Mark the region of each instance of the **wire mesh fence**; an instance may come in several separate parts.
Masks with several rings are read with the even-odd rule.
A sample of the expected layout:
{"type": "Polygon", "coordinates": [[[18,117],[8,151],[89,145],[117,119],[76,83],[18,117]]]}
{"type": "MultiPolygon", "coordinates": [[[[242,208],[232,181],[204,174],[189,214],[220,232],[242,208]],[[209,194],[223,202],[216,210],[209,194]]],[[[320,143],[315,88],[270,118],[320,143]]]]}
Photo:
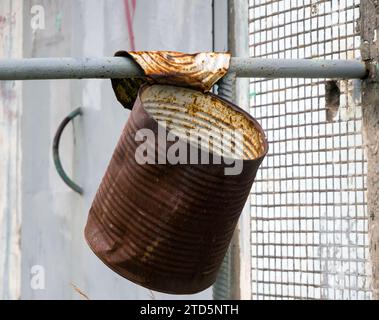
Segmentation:
{"type": "MultiPolygon", "coordinates": [[[[252,79],[250,84],[251,112],[265,129],[270,145],[270,150],[256,178],[251,199],[251,299],[371,299],[368,259],[368,242],[365,192],[367,167],[362,146],[361,126],[360,81],[341,81],[337,84],[342,92],[339,109],[331,110],[325,105],[325,79],[252,79]]],[[[286,58],[359,59],[360,38],[356,27],[359,16],[359,0],[271,0],[249,0],[249,31],[250,55],[257,58],[286,58]]]]}

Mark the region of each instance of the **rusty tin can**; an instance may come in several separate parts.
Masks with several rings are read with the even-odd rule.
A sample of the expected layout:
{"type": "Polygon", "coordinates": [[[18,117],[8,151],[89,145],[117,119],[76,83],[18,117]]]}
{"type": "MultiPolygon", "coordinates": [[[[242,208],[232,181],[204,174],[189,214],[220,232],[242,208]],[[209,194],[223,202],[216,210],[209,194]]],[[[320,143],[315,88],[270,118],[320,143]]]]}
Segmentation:
{"type": "Polygon", "coordinates": [[[157,291],[176,294],[191,294],[204,290],[214,282],[259,167],[269,148],[262,128],[250,115],[235,105],[212,94],[206,94],[190,89],[166,85],[146,85],[141,88],[134,106],[91,207],[85,231],[86,240],[93,251],[107,266],[122,276],[142,286],[157,291]],[[242,133],[242,146],[234,155],[238,156],[242,167],[238,174],[226,175],[226,168],[231,167],[230,162],[212,163],[216,153],[221,153],[222,159],[230,157],[221,151],[224,141],[212,140],[212,144],[194,144],[192,139],[185,139],[193,129],[195,138],[201,140],[201,134],[212,128],[219,132],[238,130],[242,133]],[[188,162],[173,164],[167,158],[176,142],[176,149],[186,150],[184,158],[188,162]],[[200,155],[205,151],[210,154],[210,164],[202,163],[200,155]],[[173,131],[176,138],[163,141],[161,131],[168,135],[173,131]],[[146,154],[151,155],[146,164],[141,160],[146,154]],[[143,140],[139,137],[140,131],[148,133],[143,140]],[[146,150],[140,154],[141,147],[146,150]]]}

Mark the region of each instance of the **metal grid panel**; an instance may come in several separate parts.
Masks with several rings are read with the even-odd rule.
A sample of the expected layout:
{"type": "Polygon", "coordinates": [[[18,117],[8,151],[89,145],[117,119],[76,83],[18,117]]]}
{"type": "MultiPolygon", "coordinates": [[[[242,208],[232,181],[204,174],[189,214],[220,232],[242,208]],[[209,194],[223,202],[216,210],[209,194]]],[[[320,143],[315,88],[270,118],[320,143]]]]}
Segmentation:
{"type": "MultiPolygon", "coordinates": [[[[359,81],[339,83],[343,92],[340,110],[332,121],[327,121],[325,101],[325,79],[312,80],[308,79],[252,79],[250,86],[251,111],[266,131],[270,145],[270,150],[257,176],[252,192],[251,213],[252,299],[370,299],[367,259],[368,255],[368,241],[365,193],[367,168],[362,147],[359,81]]],[[[359,17],[359,0],[325,0],[321,1],[301,0],[249,0],[250,55],[257,58],[305,58],[350,59],[359,58],[360,39],[356,29],[356,22],[359,17]]]]}

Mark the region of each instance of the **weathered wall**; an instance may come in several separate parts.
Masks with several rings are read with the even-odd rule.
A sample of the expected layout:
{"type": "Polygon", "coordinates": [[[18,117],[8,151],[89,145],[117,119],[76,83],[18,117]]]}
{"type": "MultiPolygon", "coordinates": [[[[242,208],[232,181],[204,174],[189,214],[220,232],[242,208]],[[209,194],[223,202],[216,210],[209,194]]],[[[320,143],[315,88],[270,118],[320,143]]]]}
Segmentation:
{"type": "MultiPolygon", "coordinates": [[[[22,299],[47,298],[82,298],[70,284],[77,286],[91,299],[117,299],[186,298],[150,292],[118,276],[100,262],[84,243],[83,230],[90,205],[129,112],[124,110],[116,101],[109,80],[61,80],[23,82],[23,109],[21,137],[22,151],[22,216],[23,220],[22,239],[22,299]],[[61,156],[64,167],[73,179],[84,188],[85,193],[82,197],[67,188],[56,173],[51,157],[51,141],[60,121],[72,110],[80,105],[84,108],[84,115],[67,128],[61,141],[61,156]],[[31,274],[33,266],[42,266],[45,273],[44,289],[35,291],[30,284],[38,273],[31,274]]],[[[109,56],[119,49],[158,50],[166,49],[188,51],[212,50],[212,0],[195,0],[191,1],[179,0],[150,1],[96,0],[31,0],[24,2],[24,57],[87,56],[109,56]],[[46,22],[45,29],[33,31],[30,26],[31,9],[34,4],[41,4],[45,10],[46,22]]],[[[187,298],[211,298],[210,289],[202,293],[187,298]]]]}
{"type": "MultiPolygon", "coordinates": [[[[363,110],[363,133],[368,165],[367,178],[367,202],[369,223],[370,254],[372,269],[372,282],[373,298],[379,301],[379,94],[379,69],[373,69],[370,78],[364,81],[362,94],[363,110]]],[[[363,0],[361,2],[361,26],[360,26],[362,38],[362,58],[373,66],[379,63],[379,43],[377,38],[377,34],[379,30],[379,5],[377,1],[363,0]]]]}
{"type": "MultiPolygon", "coordinates": [[[[20,197],[20,159],[21,155],[20,144],[20,127],[22,83],[10,81],[1,81],[0,84],[0,299],[18,299],[20,292],[20,220],[21,216],[20,197]]],[[[19,0],[5,0],[0,2],[0,58],[21,57],[22,53],[22,7],[23,1],[19,0]]]]}

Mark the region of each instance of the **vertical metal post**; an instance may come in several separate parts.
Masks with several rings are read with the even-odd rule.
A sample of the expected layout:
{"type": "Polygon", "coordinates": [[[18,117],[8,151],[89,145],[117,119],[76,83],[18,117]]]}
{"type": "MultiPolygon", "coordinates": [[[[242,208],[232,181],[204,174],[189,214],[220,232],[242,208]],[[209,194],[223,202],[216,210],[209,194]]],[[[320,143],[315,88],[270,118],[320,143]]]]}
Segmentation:
{"type": "MultiPolygon", "coordinates": [[[[229,0],[213,0],[213,51],[229,51],[228,39],[229,29],[228,4],[229,0]]],[[[221,266],[215,283],[213,287],[213,300],[226,300],[231,299],[231,266],[232,258],[231,249],[229,248],[225,256],[221,266]]],[[[234,102],[235,82],[235,76],[227,74],[218,84],[218,95],[230,101],[234,102]]]]}
{"type": "MultiPolygon", "coordinates": [[[[213,288],[213,295],[215,300],[237,299],[246,298],[250,299],[250,290],[244,290],[250,287],[250,265],[247,266],[241,258],[243,254],[246,261],[250,261],[250,254],[245,252],[250,252],[250,242],[246,238],[250,231],[249,227],[250,225],[250,197],[242,213],[242,217],[239,224],[236,229],[229,248],[219,272],[216,282],[213,288]],[[242,288],[241,278],[246,284],[247,288],[242,288]],[[241,295],[243,290],[245,296],[241,295]],[[245,249],[249,246],[249,250],[245,249]]],[[[248,30],[248,1],[244,0],[227,0],[227,8],[223,11],[227,11],[227,46],[233,57],[241,57],[245,58],[249,56],[249,50],[248,43],[249,39],[248,30]]],[[[222,97],[237,104],[248,111],[249,105],[248,91],[249,89],[249,79],[236,79],[236,73],[230,73],[219,82],[218,87],[218,94],[222,97]]]]}
{"type": "Polygon", "coordinates": [[[362,93],[363,121],[363,134],[368,166],[367,175],[367,206],[369,222],[369,228],[370,254],[372,269],[372,284],[373,298],[379,300],[379,72],[377,65],[379,58],[379,42],[377,38],[379,30],[379,5],[378,1],[366,0],[361,0],[361,22],[360,27],[362,42],[361,51],[363,60],[367,62],[371,67],[371,72],[369,78],[363,82],[362,93]]]}
{"type": "MultiPolygon", "coordinates": [[[[233,284],[232,269],[233,258],[235,254],[235,250],[233,248],[234,236],[232,242],[227,252],[218,274],[216,281],[213,287],[213,300],[228,300],[233,298],[232,291],[233,284]]],[[[234,102],[235,100],[235,88],[236,78],[234,74],[227,74],[218,84],[218,95],[226,100],[234,102]]]]}

